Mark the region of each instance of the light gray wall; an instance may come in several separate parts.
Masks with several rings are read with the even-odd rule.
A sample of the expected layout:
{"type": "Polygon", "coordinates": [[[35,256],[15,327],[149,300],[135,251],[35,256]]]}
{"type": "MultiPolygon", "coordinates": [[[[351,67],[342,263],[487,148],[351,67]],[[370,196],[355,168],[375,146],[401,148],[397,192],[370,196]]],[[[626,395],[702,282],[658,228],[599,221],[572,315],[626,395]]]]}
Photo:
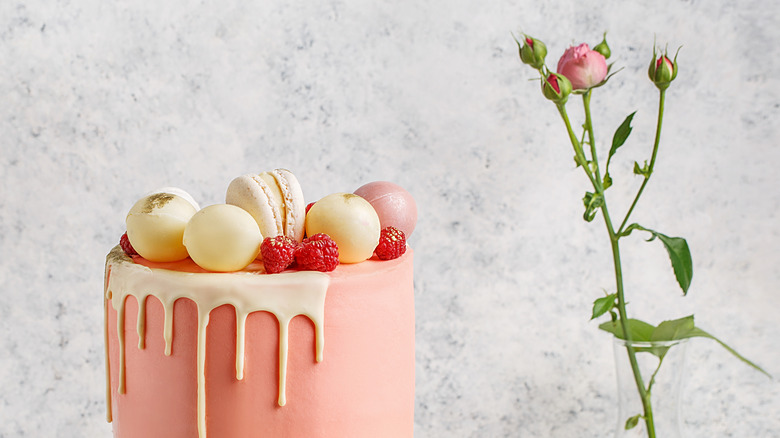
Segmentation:
{"type": "MultiPolygon", "coordinates": [[[[533,72],[519,62],[512,33],[527,32],[547,42],[551,67],[569,43],[597,43],[606,29],[618,75],[593,95],[594,117],[602,151],[625,115],[638,109],[632,137],[614,161],[615,188],[610,191],[613,212],[624,211],[639,180],[630,173],[634,161],[647,159],[655,117],[656,93],[646,76],[654,39],[674,51],[681,44],[679,76],[668,92],[667,115],[657,172],[633,218],[648,227],[687,238],[694,255],[694,279],[688,298],[680,298],[663,247],[634,235],[623,244],[631,314],[654,322],[695,312],[697,323],[780,377],[778,267],[780,242],[778,122],[778,5],[760,1],[475,1],[471,0],[381,1],[83,1],[8,0],[0,8],[0,436],[110,437],[104,414],[101,284],[104,256],[124,230],[124,215],[138,196],[154,188],[173,185],[189,190],[203,205],[221,202],[228,182],[239,174],[285,167],[297,173],[309,201],[377,179],[397,182],[416,195],[421,217],[410,244],[416,249],[417,373],[416,437],[603,437],[613,428],[615,399],[611,340],[589,320],[590,303],[613,285],[607,240],[599,218],[590,225],[581,220],[585,179],[573,165],[571,149],[554,107],[542,98],[533,72]]],[[[691,437],[771,437],[780,435],[780,386],[750,370],[709,340],[691,344],[684,411],[691,437]]],[[[574,98],[569,111],[581,123],[581,104],[574,98]]]]}

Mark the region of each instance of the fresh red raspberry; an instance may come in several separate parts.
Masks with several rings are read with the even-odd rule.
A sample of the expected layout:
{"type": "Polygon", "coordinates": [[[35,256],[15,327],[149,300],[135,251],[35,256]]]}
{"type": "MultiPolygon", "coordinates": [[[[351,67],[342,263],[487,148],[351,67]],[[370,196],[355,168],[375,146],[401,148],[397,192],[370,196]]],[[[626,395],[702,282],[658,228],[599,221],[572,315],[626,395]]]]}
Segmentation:
{"type": "Polygon", "coordinates": [[[295,251],[299,245],[297,241],[289,236],[281,236],[268,237],[264,239],[261,245],[261,254],[264,266],[267,273],[278,273],[283,271],[289,267],[295,260],[295,251]]]}
{"type": "Polygon", "coordinates": [[[306,270],[315,270],[324,272],[333,271],[339,263],[338,256],[338,247],[335,241],[329,236],[323,233],[319,233],[305,239],[295,253],[295,259],[300,268],[306,270]]]}
{"type": "Polygon", "coordinates": [[[311,207],[316,203],[312,202],[308,204],[307,205],[305,208],[305,214],[309,214],[308,213],[311,208],[311,207]]]}
{"type": "Polygon", "coordinates": [[[391,260],[399,257],[405,253],[406,249],[406,241],[405,234],[400,230],[391,226],[389,226],[381,230],[379,242],[375,250],[376,255],[382,260],[391,260]]]}
{"type": "Polygon", "coordinates": [[[123,251],[129,256],[137,255],[138,254],[134,249],[130,242],[126,232],[121,236],[120,241],[120,245],[123,251]]]}

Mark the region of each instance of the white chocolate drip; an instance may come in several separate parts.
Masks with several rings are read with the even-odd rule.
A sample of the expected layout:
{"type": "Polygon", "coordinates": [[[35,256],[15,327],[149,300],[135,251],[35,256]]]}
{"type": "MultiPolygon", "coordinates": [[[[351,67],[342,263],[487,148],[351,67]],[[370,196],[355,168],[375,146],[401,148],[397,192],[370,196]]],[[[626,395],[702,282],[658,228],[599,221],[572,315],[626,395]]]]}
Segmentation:
{"type": "MultiPolygon", "coordinates": [[[[288,350],[288,324],[296,315],[304,315],[314,322],[316,361],[322,361],[324,342],[324,303],[330,276],[321,272],[307,271],[269,275],[248,272],[228,273],[192,273],[150,268],[133,263],[117,247],[109,256],[105,287],[106,357],[108,358],[108,300],[117,312],[117,332],[119,344],[119,394],[125,393],[125,301],[128,296],[134,296],[139,306],[137,328],[140,349],[145,348],[145,304],[148,296],[154,296],[162,303],[164,310],[164,325],[165,355],[171,355],[173,340],[173,312],[175,300],[186,297],[196,303],[198,311],[197,346],[197,411],[199,438],[206,438],[205,406],[206,402],[205,385],[206,333],[210,313],[213,309],[226,304],[233,305],[236,313],[236,380],[242,380],[244,375],[244,347],[246,318],[251,312],[266,311],[275,316],[279,324],[279,355],[278,406],[286,405],[286,374],[288,350]]],[[[108,422],[112,421],[110,390],[110,372],[108,359],[106,359],[108,422]]]]}

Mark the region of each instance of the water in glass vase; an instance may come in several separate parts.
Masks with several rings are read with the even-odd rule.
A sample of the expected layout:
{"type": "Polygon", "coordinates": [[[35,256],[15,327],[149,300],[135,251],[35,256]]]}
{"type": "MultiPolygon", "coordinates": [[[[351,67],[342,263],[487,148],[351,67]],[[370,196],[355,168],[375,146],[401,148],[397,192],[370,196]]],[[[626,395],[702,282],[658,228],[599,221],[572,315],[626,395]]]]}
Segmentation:
{"type": "Polygon", "coordinates": [[[683,383],[685,358],[687,339],[682,340],[658,342],[631,342],[615,338],[613,345],[615,359],[618,389],[618,415],[614,438],[685,438],[680,410],[680,401],[683,383]],[[630,363],[628,351],[629,347],[634,350],[645,391],[648,395],[649,410],[643,405],[634,371],[630,363]]]}

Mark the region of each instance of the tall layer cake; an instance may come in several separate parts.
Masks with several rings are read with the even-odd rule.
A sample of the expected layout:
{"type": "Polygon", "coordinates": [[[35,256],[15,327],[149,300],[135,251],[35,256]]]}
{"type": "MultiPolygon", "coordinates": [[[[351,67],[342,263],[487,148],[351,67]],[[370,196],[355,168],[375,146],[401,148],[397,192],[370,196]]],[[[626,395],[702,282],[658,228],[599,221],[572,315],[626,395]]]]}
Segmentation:
{"type": "Polygon", "coordinates": [[[300,241],[284,232],[284,223],[275,235],[263,236],[247,265],[215,270],[228,248],[239,252],[247,239],[246,230],[220,233],[214,242],[203,244],[213,230],[232,227],[234,210],[227,214],[211,212],[204,232],[193,225],[203,210],[193,203],[194,214],[184,213],[182,239],[187,255],[157,257],[164,250],[145,247],[146,255],[134,247],[167,240],[154,233],[170,232],[171,219],[187,209],[170,200],[161,203],[159,194],[188,198],[167,189],[143,200],[142,214],[166,216],[161,218],[128,219],[128,234],[107,256],[104,299],[108,420],[113,422],[114,436],[127,438],[284,437],[289,438],[412,437],[414,404],[414,308],[412,251],[394,237],[405,234],[392,226],[382,227],[379,233],[368,232],[373,250],[361,260],[346,262],[333,257],[358,253],[362,231],[347,223],[358,243],[345,240],[339,225],[327,225],[321,231],[313,228],[335,215],[341,225],[351,220],[343,217],[342,203],[358,202],[372,205],[379,223],[400,213],[386,212],[379,201],[388,197],[365,192],[359,201],[339,193],[334,214],[327,196],[313,205],[306,215],[300,241]],[[292,258],[280,264],[285,252],[292,258]]]}

